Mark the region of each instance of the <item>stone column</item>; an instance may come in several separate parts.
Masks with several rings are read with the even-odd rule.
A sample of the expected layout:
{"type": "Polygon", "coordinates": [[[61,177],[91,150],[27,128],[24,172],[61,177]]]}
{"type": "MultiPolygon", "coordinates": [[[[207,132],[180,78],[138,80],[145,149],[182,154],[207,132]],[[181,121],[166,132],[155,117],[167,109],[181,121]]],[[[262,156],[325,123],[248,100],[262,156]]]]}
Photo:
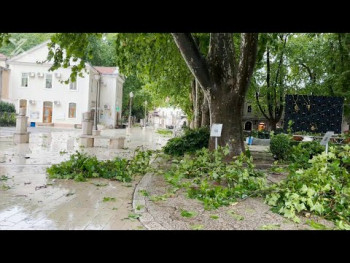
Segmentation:
{"type": "Polygon", "coordinates": [[[91,112],[86,112],[82,114],[82,128],[81,145],[85,147],[93,147],[94,145],[94,138],[92,137],[93,121],[92,115],[91,112]]]}
{"type": "Polygon", "coordinates": [[[16,130],[14,134],[14,143],[29,143],[29,132],[27,132],[27,129],[28,117],[24,115],[26,114],[26,108],[21,108],[19,109],[19,113],[16,117],[16,130]]]}

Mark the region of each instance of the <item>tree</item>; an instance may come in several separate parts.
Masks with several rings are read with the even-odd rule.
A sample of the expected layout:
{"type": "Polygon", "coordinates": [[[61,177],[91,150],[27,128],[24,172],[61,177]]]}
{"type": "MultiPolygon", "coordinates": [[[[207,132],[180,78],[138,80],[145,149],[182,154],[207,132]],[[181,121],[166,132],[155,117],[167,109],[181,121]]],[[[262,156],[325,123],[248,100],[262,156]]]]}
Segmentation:
{"type": "MultiPolygon", "coordinates": [[[[255,89],[255,97],[258,108],[262,115],[268,120],[270,129],[272,130],[276,130],[276,125],[280,120],[283,112],[285,91],[286,87],[284,81],[286,73],[283,66],[285,52],[288,34],[274,34],[271,36],[265,36],[266,40],[261,44],[260,48],[265,50],[264,55],[266,58],[266,63],[259,69],[260,76],[264,76],[265,81],[259,78],[259,74],[255,74],[255,83],[252,85],[255,89]],[[276,54],[272,54],[273,58],[271,62],[271,51],[276,54]],[[264,103],[260,103],[262,99],[264,99],[264,103]]],[[[260,58],[262,61],[262,56],[260,58]]]]}
{"type": "Polygon", "coordinates": [[[6,55],[7,56],[14,56],[18,54],[23,51],[26,51],[31,48],[45,41],[50,39],[50,37],[54,34],[50,33],[12,33],[10,34],[1,34],[0,39],[0,53],[2,53],[6,55]],[[2,47],[1,43],[3,43],[2,47]]]}
{"type": "MultiPolygon", "coordinates": [[[[256,59],[257,52],[258,34],[254,33],[241,34],[241,40],[239,53],[235,49],[233,34],[227,33],[211,33],[207,58],[202,55],[192,35],[188,33],[172,33],[174,39],[187,65],[199,83],[209,103],[210,119],[211,124],[216,123],[222,123],[223,127],[222,134],[218,142],[222,146],[228,144],[230,152],[229,156],[238,155],[245,150],[244,148],[242,122],[242,110],[244,103],[245,97],[253,71],[256,59]]],[[[214,149],[214,140],[212,137],[209,144],[209,149],[214,149]]]]}
{"type": "Polygon", "coordinates": [[[146,114],[153,106],[151,95],[147,90],[143,89],[143,83],[139,79],[134,76],[130,76],[125,79],[123,90],[123,106],[122,113],[123,111],[123,116],[127,118],[130,114],[130,95],[129,97],[130,92],[134,92],[134,97],[132,103],[132,116],[136,116],[137,119],[143,119],[145,115],[145,101],[147,101],[146,114]]]}

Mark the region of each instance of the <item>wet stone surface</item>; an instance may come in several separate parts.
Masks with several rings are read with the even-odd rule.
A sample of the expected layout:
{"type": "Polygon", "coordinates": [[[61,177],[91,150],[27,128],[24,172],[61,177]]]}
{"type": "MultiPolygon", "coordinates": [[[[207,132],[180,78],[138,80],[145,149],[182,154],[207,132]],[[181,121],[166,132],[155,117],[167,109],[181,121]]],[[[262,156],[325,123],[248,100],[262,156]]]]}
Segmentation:
{"type": "Polygon", "coordinates": [[[96,156],[102,160],[111,159],[117,156],[128,158],[136,147],[142,145],[146,148],[159,149],[166,142],[165,138],[148,129],[134,128],[128,132],[124,129],[116,130],[102,130],[101,136],[123,136],[127,138],[125,145],[127,149],[108,149],[108,140],[96,140],[95,148],[79,148],[79,137],[82,130],[74,129],[39,128],[27,128],[30,133],[30,144],[13,144],[11,135],[15,128],[0,128],[0,179],[0,226],[0,230],[25,229],[32,230],[43,229],[75,229],[79,230],[130,229],[140,230],[144,228],[139,221],[128,218],[129,214],[133,212],[131,204],[133,191],[140,178],[136,178],[131,184],[127,185],[120,182],[103,179],[91,179],[86,182],[77,182],[70,180],[48,179],[45,169],[52,164],[67,160],[76,150],[83,151],[96,156]],[[116,198],[110,201],[103,201],[104,197],[116,198]]]}

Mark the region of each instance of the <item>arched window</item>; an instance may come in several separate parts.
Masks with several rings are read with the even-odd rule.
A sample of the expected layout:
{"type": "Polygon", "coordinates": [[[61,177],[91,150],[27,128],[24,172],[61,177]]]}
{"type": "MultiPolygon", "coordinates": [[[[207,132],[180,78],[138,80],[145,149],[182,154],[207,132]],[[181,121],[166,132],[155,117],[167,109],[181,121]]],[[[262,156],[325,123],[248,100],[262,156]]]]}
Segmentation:
{"type": "Polygon", "coordinates": [[[249,121],[245,123],[245,124],[244,130],[248,130],[246,131],[250,130],[248,131],[252,130],[252,123],[249,121]]]}
{"type": "Polygon", "coordinates": [[[68,117],[71,118],[76,118],[76,103],[69,103],[69,112],[68,117]]]}

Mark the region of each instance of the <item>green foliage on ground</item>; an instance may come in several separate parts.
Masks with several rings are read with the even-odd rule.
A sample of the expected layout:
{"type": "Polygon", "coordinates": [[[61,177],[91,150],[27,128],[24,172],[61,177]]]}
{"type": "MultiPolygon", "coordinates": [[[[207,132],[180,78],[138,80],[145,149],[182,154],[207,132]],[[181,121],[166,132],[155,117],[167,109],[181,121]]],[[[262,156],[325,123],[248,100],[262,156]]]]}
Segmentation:
{"type": "Polygon", "coordinates": [[[229,153],[228,147],[220,147],[215,151],[210,151],[205,148],[197,151],[192,155],[187,154],[179,160],[173,159],[173,164],[169,171],[165,172],[165,180],[177,188],[186,188],[188,196],[200,200],[204,203],[205,209],[217,208],[221,206],[228,205],[234,202],[238,199],[245,198],[249,196],[259,196],[266,187],[266,179],[263,173],[255,170],[251,159],[244,155],[236,157],[230,162],[223,161],[229,153]]]}
{"type": "Polygon", "coordinates": [[[349,172],[350,162],[350,146],[346,145],[339,150],[334,147],[330,147],[330,151],[327,156],[325,152],[315,156],[310,161],[310,167],[306,169],[292,170],[287,179],[271,187],[271,191],[266,197],[266,202],[273,207],[273,211],[281,214],[297,222],[300,222],[298,215],[304,212],[310,212],[323,217],[336,223],[337,227],[341,229],[350,229],[350,176],[349,172]]]}
{"type": "Polygon", "coordinates": [[[136,150],[134,157],[130,160],[124,159],[117,157],[112,160],[99,161],[95,156],[91,157],[84,153],[76,151],[76,153],[70,156],[70,160],[53,165],[46,170],[50,178],[69,179],[73,179],[77,181],[86,181],[86,178],[96,178],[100,177],[108,179],[113,179],[125,182],[130,182],[134,176],[145,174],[148,170],[150,159],[153,152],[149,150],[145,151],[136,150]]]}
{"type": "Polygon", "coordinates": [[[291,163],[290,168],[294,169],[305,168],[303,169],[309,168],[312,164],[308,161],[313,158],[313,156],[320,154],[324,151],[325,151],[325,147],[319,144],[321,143],[314,141],[310,142],[300,142],[296,145],[291,148],[288,155],[288,159],[291,163]]]}
{"type": "Polygon", "coordinates": [[[210,136],[209,128],[204,127],[197,129],[186,129],[183,136],[177,137],[170,139],[164,148],[164,153],[175,156],[182,156],[186,153],[192,153],[198,150],[203,148],[207,148],[209,143],[209,134],[210,136]]]}
{"type": "Polygon", "coordinates": [[[279,134],[272,137],[270,143],[270,150],[275,157],[276,158],[279,160],[284,160],[288,159],[288,155],[290,150],[290,138],[288,135],[284,134],[279,134]]]}

